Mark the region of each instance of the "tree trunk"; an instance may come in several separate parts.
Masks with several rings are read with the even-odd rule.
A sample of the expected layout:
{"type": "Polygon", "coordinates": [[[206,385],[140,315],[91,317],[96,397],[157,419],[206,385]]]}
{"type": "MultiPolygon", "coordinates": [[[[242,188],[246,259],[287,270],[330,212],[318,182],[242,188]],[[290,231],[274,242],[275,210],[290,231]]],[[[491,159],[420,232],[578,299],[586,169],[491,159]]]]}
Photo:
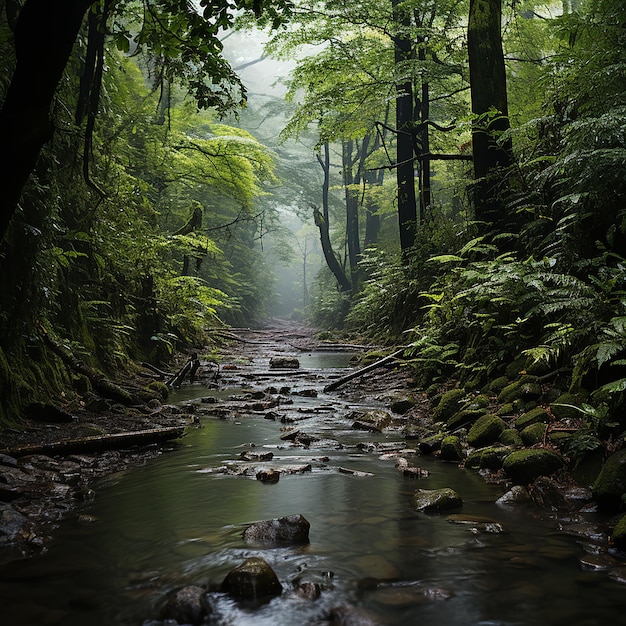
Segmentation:
{"type": "MultiPolygon", "coordinates": [[[[365,213],[366,221],[365,226],[364,247],[366,248],[371,245],[377,243],[380,230],[380,217],[377,213],[379,207],[374,203],[368,194],[366,197],[365,213]]],[[[364,182],[372,186],[382,186],[384,179],[384,170],[382,169],[368,171],[364,169],[364,182]]],[[[381,140],[380,134],[377,132],[372,148],[372,154],[380,148],[381,140]]]]}
{"type": "MultiPolygon", "coordinates": [[[[413,86],[410,78],[399,78],[396,84],[396,106],[397,156],[396,171],[398,191],[398,212],[400,243],[401,250],[404,256],[414,245],[417,222],[417,207],[415,189],[414,158],[414,123],[413,86]]],[[[393,37],[395,61],[396,68],[400,77],[406,75],[406,64],[414,58],[414,51],[408,35],[408,30],[411,24],[410,14],[407,9],[402,8],[400,0],[392,0],[392,5],[395,23],[400,29],[405,31],[393,37]]]]}
{"type": "MultiPolygon", "coordinates": [[[[428,122],[430,114],[430,100],[429,83],[423,80],[421,87],[420,118],[420,195],[419,218],[420,222],[424,218],[432,203],[431,194],[431,167],[429,126],[428,122]]],[[[422,63],[426,61],[426,52],[423,41],[418,52],[419,59],[422,63]]]]}
{"type": "Polygon", "coordinates": [[[504,201],[500,187],[503,178],[495,172],[512,164],[512,141],[498,142],[500,135],[509,129],[505,68],[501,36],[501,21],[502,13],[501,0],[471,0],[468,28],[468,48],[472,110],[477,119],[474,124],[472,138],[476,184],[474,188],[475,215],[478,220],[484,222],[487,227],[504,221],[504,201]]]}
{"type": "Polygon", "coordinates": [[[348,260],[352,286],[356,285],[358,281],[358,261],[361,254],[359,236],[358,196],[355,187],[359,185],[360,177],[358,170],[356,176],[354,173],[354,165],[355,159],[353,155],[354,149],[354,144],[353,140],[347,140],[343,142],[343,171],[346,205],[346,235],[348,250],[348,260]]]}
{"type": "Polygon", "coordinates": [[[42,148],[52,137],[52,126],[49,115],[54,95],[82,24],[85,12],[96,0],[27,0],[18,17],[15,32],[16,67],[0,115],[0,150],[5,159],[0,171],[0,240],[4,238],[9,224],[16,210],[23,189],[33,169],[42,148]]]}
{"type": "Polygon", "coordinates": [[[320,155],[316,155],[324,173],[323,192],[323,207],[322,212],[316,207],[314,207],[314,215],[315,223],[319,230],[322,249],[327,265],[335,277],[342,291],[351,291],[352,286],[346,275],[333,250],[330,238],[329,221],[329,198],[330,176],[330,153],[328,143],[324,143],[324,159],[320,155]]]}

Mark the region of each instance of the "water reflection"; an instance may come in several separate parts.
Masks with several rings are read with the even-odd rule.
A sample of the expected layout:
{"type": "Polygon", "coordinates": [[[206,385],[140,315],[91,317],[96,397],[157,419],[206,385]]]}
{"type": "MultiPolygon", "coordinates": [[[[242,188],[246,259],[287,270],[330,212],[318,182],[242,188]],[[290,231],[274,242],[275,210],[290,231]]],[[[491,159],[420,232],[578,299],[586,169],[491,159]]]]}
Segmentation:
{"type": "MultiPolygon", "coordinates": [[[[102,626],[136,624],[157,618],[159,604],[167,592],[184,584],[218,585],[230,569],[249,556],[262,555],[276,571],[287,592],[254,611],[218,593],[211,594],[212,624],[289,626],[319,624],[333,607],[349,604],[365,611],[380,624],[401,625],[424,623],[436,626],[466,626],[470,624],[593,624],[620,620],[623,587],[603,576],[580,571],[577,563],[583,551],[575,538],[555,531],[555,524],[521,509],[504,508],[493,504],[502,491],[497,486],[485,484],[475,473],[423,457],[417,461],[431,473],[424,481],[404,478],[389,461],[356,449],[353,444],[365,437],[347,428],[336,415],[321,414],[306,424],[318,433],[331,423],[336,445],[329,450],[294,448],[278,443],[282,424],[256,417],[227,420],[204,418],[203,428],[191,431],[179,449],[143,466],[108,478],[97,485],[97,499],[82,510],[97,520],[91,524],[72,518],[60,528],[57,543],[41,558],[5,566],[0,573],[3,623],[17,625],[102,626]],[[259,550],[244,544],[240,535],[246,523],[297,513],[304,515],[311,523],[310,546],[259,550]],[[450,523],[445,515],[425,515],[411,510],[411,496],[416,488],[453,487],[464,497],[463,515],[486,517],[498,522],[507,532],[499,534],[481,532],[470,524],[450,523]],[[272,464],[309,462],[313,471],[300,475],[285,475],[273,486],[248,478],[201,471],[237,460],[242,449],[249,444],[274,452],[272,464]],[[322,582],[327,587],[319,600],[303,600],[290,589],[295,578],[322,582]],[[337,472],[339,466],[370,472],[372,477],[359,477],[337,472]]],[[[367,435],[367,439],[390,440],[384,435],[367,435]]]]}

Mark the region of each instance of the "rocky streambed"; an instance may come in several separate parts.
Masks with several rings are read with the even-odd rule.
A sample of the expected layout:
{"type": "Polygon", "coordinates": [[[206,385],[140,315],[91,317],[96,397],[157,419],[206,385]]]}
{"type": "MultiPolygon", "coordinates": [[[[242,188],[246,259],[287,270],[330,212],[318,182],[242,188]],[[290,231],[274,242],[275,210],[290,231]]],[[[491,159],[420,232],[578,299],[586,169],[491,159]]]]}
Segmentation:
{"type": "MultiPolygon", "coordinates": [[[[550,407],[555,385],[517,373],[486,390],[444,389],[424,391],[415,388],[411,370],[396,361],[327,392],[329,384],[340,380],[351,357],[362,355],[368,348],[316,342],[308,332],[284,328],[264,331],[241,331],[220,365],[218,380],[210,363],[196,384],[187,384],[166,401],[151,401],[150,411],[121,412],[110,421],[87,414],[81,423],[117,431],[187,425],[187,436],[174,442],[85,454],[0,456],[3,565],[0,578],[14,592],[12,558],[35,554],[46,563],[48,547],[58,555],[67,533],[83,535],[109,516],[126,519],[124,512],[153,506],[143,495],[156,488],[169,494],[156,518],[181,517],[169,524],[143,518],[135,535],[127,519],[113,551],[145,541],[181,545],[172,563],[147,553],[136,558],[159,563],[147,572],[124,574],[121,586],[141,601],[139,610],[123,609],[110,623],[136,623],[139,615],[148,624],[199,623],[345,624],[404,623],[426,611],[432,623],[466,624],[463,605],[471,605],[481,614],[527,624],[546,608],[546,593],[525,589],[531,611],[519,621],[490,596],[497,590],[504,605],[512,601],[496,569],[514,586],[537,568],[555,567],[563,581],[560,593],[571,593],[581,574],[610,598],[619,594],[626,575],[619,537],[619,514],[599,509],[591,481],[575,483],[558,442],[577,427],[575,416],[557,418],[550,407]],[[113,485],[125,480],[127,468],[145,466],[145,472],[132,471],[132,482],[156,471],[155,487],[141,484],[133,501],[116,494],[113,485]],[[526,534],[536,527],[542,532],[549,528],[544,551],[526,534]],[[447,564],[457,554],[469,559],[464,574],[447,564]],[[173,465],[191,473],[176,484],[166,468],[173,465]],[[488,592],[475,591],[473,580],[481,580],[488,592]],[[200,511],[205,523],[188,521],[200,511]],[[539,424],[534,440],[527,429],[539,424]]],[[[86,615],[67,608],[56,623],[65,624],[86,615]]],[[[66,426],[47,427],[59,439],[66,426]]],[[[28,433],[20,432],[14,438],[23,447],[28,433]]],[[[619,453],[611,479],[619,480],[619,453]]],[[[559,620],[568,612],[558,605],[559,620]]]]}

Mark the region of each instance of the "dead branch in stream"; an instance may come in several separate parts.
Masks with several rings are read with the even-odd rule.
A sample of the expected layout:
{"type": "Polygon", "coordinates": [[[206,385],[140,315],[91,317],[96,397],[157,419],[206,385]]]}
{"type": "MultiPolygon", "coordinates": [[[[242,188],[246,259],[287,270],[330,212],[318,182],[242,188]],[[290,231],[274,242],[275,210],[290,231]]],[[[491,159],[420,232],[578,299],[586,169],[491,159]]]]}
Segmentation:
{"type": "Polygon", "coordinates": [[[407,349],[403,347],[389,355],[365,367],[340,378],[326,386],[323,390],[326,392],[335,390],[346,383],[356,378],[358,378],[376,369],[392,362],[404,353],[404,351],[407,349]]]}
{"type": "Polygon", "coordinates": [[[36,454],[42,454],[46,456],[90,453],[136,446],[143,446],[179,438],[184,435],[185,426],[175,426],[152,429],[133,431],[85,437],[41,444],[29,444],[6,449],[0,452],[15,457],[36,454]]]}

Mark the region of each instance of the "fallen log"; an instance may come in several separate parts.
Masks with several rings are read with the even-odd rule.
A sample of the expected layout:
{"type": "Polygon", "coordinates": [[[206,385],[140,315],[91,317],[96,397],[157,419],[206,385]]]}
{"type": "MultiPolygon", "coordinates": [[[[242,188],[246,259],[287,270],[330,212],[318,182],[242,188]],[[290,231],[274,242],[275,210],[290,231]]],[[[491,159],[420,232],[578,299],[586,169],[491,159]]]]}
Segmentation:
{"type": "Polygon", "coordinates": [[[406,348],[402,348],[389,355],[367,366],[340,378],[324,387],[324,391],[327,392],[335,390],[346,383],[354,379],[362,376],[395,360],[395,359],[403,354],[406,348]]]}
{"type": "Polygon", "coordinates": [[[142,366],[148,369],[149,369],[163,378],[169,378],[173,376],[174,374],[170,372],[167,372],[156,367],[149,363],[143,361],[142,366]]]}
{"type": "Polygon", "coordinates": [[[149,445],[179,438],[184,435],[185,426],[175,426],[152,429],[125,432],[71,439],[41,444],[29,444],[1,450],[0,453],[15,457],[37,454],[48,456],[89,453],[129,447],[149,445]]]}

